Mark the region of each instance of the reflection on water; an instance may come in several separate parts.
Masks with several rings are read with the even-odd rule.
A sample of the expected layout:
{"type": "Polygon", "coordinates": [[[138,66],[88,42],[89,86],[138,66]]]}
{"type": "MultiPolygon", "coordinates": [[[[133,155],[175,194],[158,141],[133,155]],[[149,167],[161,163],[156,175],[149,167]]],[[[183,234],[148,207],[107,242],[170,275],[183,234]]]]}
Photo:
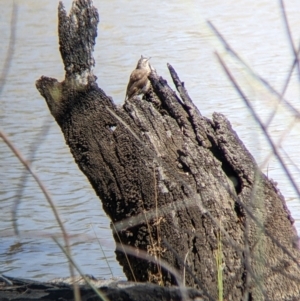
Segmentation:
{"type": "MultiPolygon", "coordinates": [[[[201,112],[208,117],[215,111],[224,113],[258,162],[262,163],[269,154],[268,147],[242,101],[238,97],[218,65],[214,53],[216,49],[222,54],[245,88],[247,94],[263,120],[267,119],[274,105],[273,96],[268,92],[236,62],[231,60],[224,52],[205,22],[209,19],[221,31],[231,44],[258,73],[268,79],[276,89],[281,90],[291,62],[291,53],[282,22],[279,8],[276,2],[265,0],[258,3],[249,0],[240,2],[208,1],[179,1],[165,2],[153,0],[141,3],[137,1],[97,1],[93,4],[99,9],[100,22],[95,54],[96,63],[95,70],[99,86],[119,104],[123,101],[129,75],[141,54],[149,56],[158,73],[171,82],[165,63],[172,63],[201,112]]],[[[34,147],[33,167],[51,194],[71,239],[73,255],[84,272],[99,277],[111,277],[96,235],[99,239],[115,277],[124,274],[115,259],[114,245],[108,220],[102,210],[101,204],[84,176],[77,167],[65,143],[59,128],[49,113],[46,103],[35,88],[34,82],[42,75],[63,79],[64,72],[58,48],[57,27],[57,1],[19,0],[13,58],[1,96],[0,119],[2,128],[26,158],[30,158],[34,147]],[[50,127],[48,132],[44,133],[45,123],[50,127]]],[[[46,280],[55,277],[69,275],[66,258],[51,238],[54,235],[61,238],[61,233],[50,208],[36,183],[28,176],[21,195],[17,213],[17,222],[20,233],[19,238],[13,233],[11,209],[20,190],[21,180],[24,169],[5,145],[0,143],[0,191],[1,207],[0,270],[8,275],[46,280]]],[[[299,146],[299,123],[290,124],[292,114],[281,105],[269,129],[276,142],[288,127],[293,130],[286,135],[282,145],[291,158],[296,160],[299,146]]],[[[299,219],[299,200],[273,157],[263,168],[273,178],[279,183],[279,187],[288,200],[294,218],[299,219]]],[[[0,47],[1,59],[6,56],[10,33],[11,3],[6,1],[2,6],[1,26],[2,40],[0,47]]],[[[294,36],[298,36],[299,20],[297,12],[300,5],[297,1],[290,1],[287,11],[294,36]]],[[[299,97],[297,80],[293,80],[285,96],[296,104],[299,97]]],[[[299,177],[299,171],[293,168],[293,174],[299,177]]],[[[71,1],[64,1],[68,10],[71,1]]]]}
{"type": "Polygon", "coordinates": [[[18,241],[19,242],[14,243],[16,244],[11,245],[7,253],[7,255],[11,255],[15,254],[19,252],[22,252],[23,250],[22,246],[23,244],[18,241]]]}

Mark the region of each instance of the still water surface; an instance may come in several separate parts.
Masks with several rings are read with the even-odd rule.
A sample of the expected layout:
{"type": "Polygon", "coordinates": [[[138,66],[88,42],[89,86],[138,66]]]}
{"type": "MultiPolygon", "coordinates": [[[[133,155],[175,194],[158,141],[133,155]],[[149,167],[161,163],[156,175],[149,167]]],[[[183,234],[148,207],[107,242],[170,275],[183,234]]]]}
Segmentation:
{"type": "MultiPolygon", "coordinates": [[[[256,72],[267,79],[280,92],[292,62],[292,54],[277,1],[265,0],[259,1],[178,1],[124,1],[105,1],[95,0],[94,5],[99,9],[100,21],[95,52],[96,66],[94,72],[98,79],[98,85],[119,104],[123,102],[128,78],[141,54],[152,57],[151,61],[158,73],[171,82],[165,63],[172,63],[202,114],[209,117],[215,111],[223,113],[228,117],[239,136],[256,159],[262,165],[270,153],[269,148],[249,112],[228,81],[216,60],[215,51],[219,52],[238,78],[263,121],[267,119],[275,104],[274,97],[239,64],[227,55],[205,22],[209,19],[222,33],[234,48],[256,72]]],[[[51,194],[71,239],[73,255],[84,272],[99,277],[112,277],[98,242],[99,240],[115,276],[123,276],[122,270],[115,259],[114,246],[108,219],[102,210],[101,203],[94,193],[84,175],[79,171],[65,143],[59,128],[51,116],[44,100],[35,88],[35,81],[42,75],[63,79],[64,71],[58,48],[57,25],[57,1],[37,0],[18,0],[17,5],[16,36],[12,60],[0,98],[0,126],[26,158],[31,161],[35,170],[51,194]]],[[[4,143],[0,141],[0,272],[9,275],[44,280],[69,275],[65,257],[51,238],[52,235],[60,236],[60,232],[51,210],[43,195],[31,177],[25,177],[25,190],[20,191],[24,173],[23,168],[4,143]],[[16,199],[20,200],[17,212],[17,222],[20,235],[16,236],[13,230],[11,212],[16,199]]],[[[275,142],[285,133],[281,147],[297,165],[300,144],[299,135],[299,122],[291,123],[294,116],[282,105],[268,129],[275,142]]],[[[300,231],[300,208],[299,199],[275,159],[271,158],[261,169],[277,182],[296,221],[296,226],[300,231]]],[[[9,1],[2,1],[0,22],[1,34],[0,54],[3,67],[9,42],[12,6],[9,1]]],[[[288,1],[286,8],[295,44],[298,45],[300,33],[300,1],[288,1]]],[[[299,85],[297,76],[294,76],[285,96],[299,109],[299,85]]],[[[299,170],[286,161],[297,183],[300,175],[299,170]]],[[[69,0],[64,2],[68,11],[71,4],[69,0]]]]}

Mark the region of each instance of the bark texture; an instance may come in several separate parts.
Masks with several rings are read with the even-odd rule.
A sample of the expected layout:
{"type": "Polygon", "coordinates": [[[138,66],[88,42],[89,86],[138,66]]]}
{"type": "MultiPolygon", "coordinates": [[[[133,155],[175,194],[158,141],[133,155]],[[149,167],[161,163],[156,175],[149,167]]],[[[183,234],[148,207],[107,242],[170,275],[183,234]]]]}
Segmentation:
{"type": "Polygon", "coordinates": [[[122,106],[117,106],[96,83],[96,78],[92,72],[94,61],[92,54],[97,32],[98,15],[90,0],[79,0],[74,2],[68,17],[62,4],[59,5],[59,34],[61,54],[65,65],[66,77],[62,83],[53,78],[43,77],[36,82],[37,88],[45,99],[53,116],[60,127],[77,164],[89,180],[102,202],[105,211],[111,219],[114,238],[118,244],[116,255],[129,281],[148,281],[164,285],[177,284],[200,288],[210,301],[218,298],[218,269],[223,276],[223,300],[300,300],[299,253],[293,221],[287,208],[283,197],[272,182],[260,171],[254,159],[237,136],[226,117],[215,112],[211,119],[204,117],[193,103],[172,66],[167,65],[179,95],[170,88],[167,82],[153,70],[149,77],[152,88],[142,99],[138,96],[126,101],[122,106]],[[216,257],[221,259],[221,264],[217,266],[216,257]],[[168,269],[165,262],[178,272],[168,269]]]}
{"type": "MultiPolygon", "coordinates": [[[[78,283],[82,301],[137,301],[141,300],[146,301],[180,301],[187,300],[204,301],[208,300],[199,290],[193,289],[187,289],[183,291],[176,287],[169,288],[147,283],[133,283],[121,281],[89,279],[89,280],[105,299],[99,297],[93,289],[82,281],[76,279],[78,283]]],[[[6,277],[4,282],[0,276],[0,301],[32,301],[36,300],[51,301],[74,301],[73,286],[68,282],[63,281],[47,282],[40,282],[29,280],[16,278],[6,277]]]]}

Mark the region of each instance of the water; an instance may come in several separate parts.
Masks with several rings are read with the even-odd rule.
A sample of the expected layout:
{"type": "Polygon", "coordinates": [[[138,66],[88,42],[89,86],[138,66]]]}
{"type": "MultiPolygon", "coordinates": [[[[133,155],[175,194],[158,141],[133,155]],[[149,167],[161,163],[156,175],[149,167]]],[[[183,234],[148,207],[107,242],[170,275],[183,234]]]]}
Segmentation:
{"type": "MultiPolygon", "coordinates": [[[[274,105],[274,97],[239,64],[228,56],[208,26],[205,20],[210,20],[221,32],[232,46],[256,72],[265,77],[277,89],[281,91],[292,60],[292,54],[277,2],[266,0],[256,3],[252,1],[170,1],[97,1],[93,3],[99,10],[100,22],[95,53],[96,66],[94,72],[98,79],[98,85],[119,104],[123,102],[129,75],[141,54],[152,57],[151,62],[160,74],[172,84],[165,63],[172,63],[202,114],[209,117],[215,111],[223,113],[228,117],[239,136],[260,165],[270,154],[269,147],[244,104],[230,84],[216,59],[216,51],[222,56],[238,79],[262,119],[266,121],[274,105]]],[[[114,276],[124,276],[122,271],[115,259],[114,246],[108,219],[102,209],[101,204],[87,180],[75,164],[58,126],[50,115],[46,103],[35,88],[35,81],[43,74],[63,81],[64,71],[58,48],[57,25],[57,1],[18,0],[17,7],[16,36],[12,60],[0,98],[1,103],[0,112],[1,128],[27,159],[32,158],[32,165],[54,200],[71,240],[73,254],[84,273],[107,278],[111,275],[98,242],[100,241],[114,276]]],[[[24,169],[5,144],[0,142],[0,213],[0,270],[7,275],[44,280],[69,275],[67,260],[51,237],[55,235],[61,238],[61,233],[53,214],[40,189],[30,176],[26,177],[24,190],[20,191],[24,169]],[[20,235],[16,236],[13,229],[11,213],[16,196],[22,194],[17,212],[17,222],[20,235]]],[[[276,142],[288,130],[281,145],[290,158],[297,163],[299,144],[299,123],[293,123],[292,113],[281,105],[269,130],[276,142]]],[[[297,196],[276,160],[272,157],[261,169],[277,182],[300,229],[300,208],[297,196]]],[[[0,46],[0,54],[4,65],[9,39],[12,4],[6,0],[1,6],[2,12],[0,22],[2,42],[0,46]]],[[[295,44],[298,45],[300,22],[298,15],[300,3],[291,0],[286,8],[295,44]]],[[[294,76],[285,97],[299,107],[298,76],[294,76]]],[[[299,170],[287,162],[295,179],[299,178],[299,170]]],[[[71,4],[69,0],[64,2],[68,11],[71,4]]]]}

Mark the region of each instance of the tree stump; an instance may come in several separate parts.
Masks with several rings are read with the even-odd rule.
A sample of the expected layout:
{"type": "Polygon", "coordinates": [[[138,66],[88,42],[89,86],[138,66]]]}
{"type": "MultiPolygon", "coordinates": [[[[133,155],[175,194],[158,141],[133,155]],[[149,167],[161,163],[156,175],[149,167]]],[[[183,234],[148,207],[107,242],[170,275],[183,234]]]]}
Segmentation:
{"type": "Polygon", "coordinates": [[[88,179],[102,202],[104,210],[110,218],[114,239],[118,245],[116,256],[128,279],[132,281],[151,282],[163,285],[184,285],[201,289],[209,300],[217,299],[223,282],[223,300],[300,300],[299,253],[295,228],[284,199],[274,184],[259,169],[254,159],[237,136],[226,117],[218,113],[214,113],[211,120],[201,115],[172,66],[167,65],[179,95],[171,89],[166,81],[153,70],[149,76],[152,89],[141,98],[136,96],[128,100],[121,106],[116,106],[113,102],[97,84],[92,69],[94,65],[93,50],[97,33],[98,13],[90,0],[76,0],[73,4],[70,14],[66,14],[63,5],[59,3],[59,39],[60,49],[66,72],[64,82],[59,82],[54,78],[42,77],[36,82],[37,88],[46,101],[51,113],[60,127],[76,163],[88,179]]]}

